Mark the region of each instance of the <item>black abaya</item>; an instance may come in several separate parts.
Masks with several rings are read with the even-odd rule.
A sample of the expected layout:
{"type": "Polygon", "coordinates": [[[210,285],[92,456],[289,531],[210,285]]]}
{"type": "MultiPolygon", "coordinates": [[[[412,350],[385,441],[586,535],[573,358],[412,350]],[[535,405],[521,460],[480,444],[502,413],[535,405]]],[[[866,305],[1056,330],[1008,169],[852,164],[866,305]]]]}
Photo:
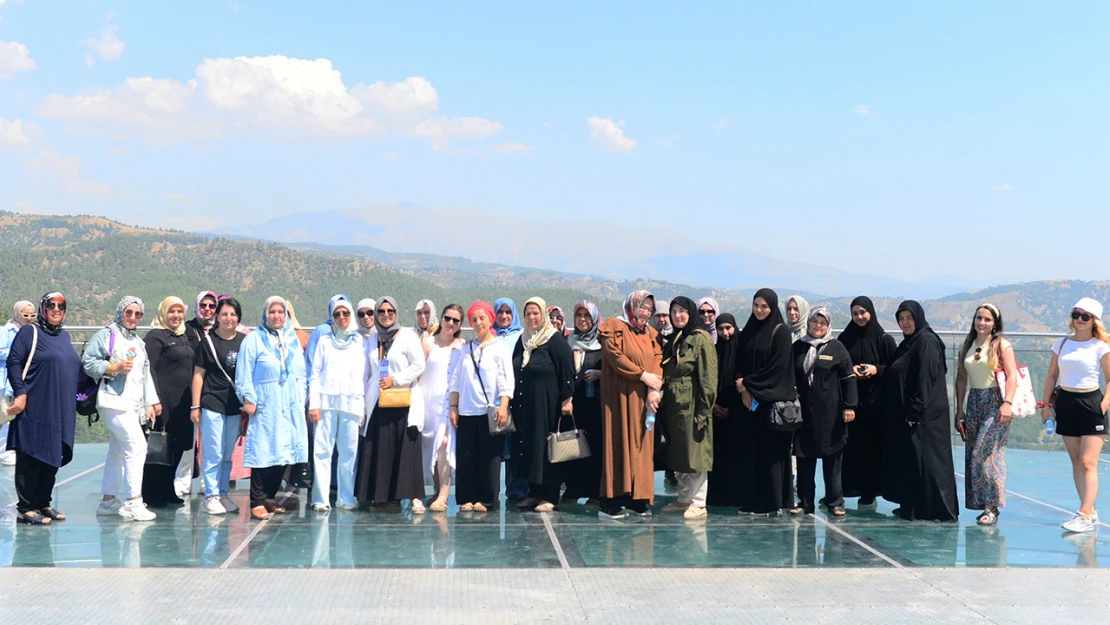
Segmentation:
{"type": "Polygon", "coordinates": [[[601,349],[582,352],[582,363],[575,378],[575,387],[573,399],[574,421],[579,429],[584,430],[591,454],[588,458],[567,462],[563,468],[566,491],[562,496],[567,499],[594,498],[599,497],[603,450],[602,432],[600,379],[590,382],[585,381],[585,371],[595,370],[600,372],[602,364],[601,349]]]}
{"type": "Polygon", "coordinates": [[[516,392],[512,404],[512,413],[517,430],[514,435],[512,452],[515,465],[534,491],[531,496],[540,497],[549,503],[558,504],[560,487],[563,481],[563,464],[553,464],[547,461],[546,442],[548,434],[558,429],[569,430],[574,427],[570,416],[560,419],[562,403],[573,394],[574,378],[573,355],[570,347],[561,336],[556,336],[532,351],[527,366],[522,366],[524,349],[522,341],[518,341],[513,356],[516,392]]]}

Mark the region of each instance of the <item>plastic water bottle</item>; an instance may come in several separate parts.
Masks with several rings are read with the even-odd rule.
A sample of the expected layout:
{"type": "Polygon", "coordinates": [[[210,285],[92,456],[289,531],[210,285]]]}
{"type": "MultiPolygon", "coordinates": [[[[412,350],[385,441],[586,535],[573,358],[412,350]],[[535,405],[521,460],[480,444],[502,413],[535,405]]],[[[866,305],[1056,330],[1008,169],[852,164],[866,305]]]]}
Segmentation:
{"type": "MultiPolygon", "coordinates": [[[[656,411],[654,410],[649,405],[646,407],[645,426],[647,431],[653,431],[656,420],[656,411]]],[[[662,393],[660,393],[660,403],[662,400],[662,393]]]]}
{"type": "Polygon", "coordinates": [[[1056,421],[1054,418],[1050,418],[1045,421],[1045,428],[1046,434],[1050,436],[1055,433],[1056,425],[1056,421]]]}
{"type": "Polygon", "coordinates": [[[587,381],[585,387],[585,397],[590,398],[594,398],[596,393],[594,383],[593,381],[587,381]]]}

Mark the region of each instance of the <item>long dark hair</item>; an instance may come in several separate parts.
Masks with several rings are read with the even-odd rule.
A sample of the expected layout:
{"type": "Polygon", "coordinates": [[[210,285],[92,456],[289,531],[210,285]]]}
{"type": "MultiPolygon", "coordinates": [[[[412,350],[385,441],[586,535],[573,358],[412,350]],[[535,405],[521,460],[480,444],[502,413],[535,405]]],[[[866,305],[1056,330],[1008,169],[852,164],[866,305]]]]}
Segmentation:
{"type": "Polygon", "coordinates": [[[987,356],[992,367],[998,369],[1001,355],[1001,339],[1003,332],[1003,320],[1000,310],[992,304],[984,303],[977,307],[973,316],[970,329],[960,349],[957,361],[957,375],[965,374],[966,370],[964,363],[966,356],[978,335],[975,325],[975,318],[980,310],[987,310],[994,319],[994,326],[991,333],[987,356]]]}
{"type": "MultiPolygon", "coordinates": [[[[461,319],[466,319],[466,316],[462,306],[456,303],[452,303],[445,306],[440,316],[440,320],[433,334],[433,337],[439,335],[443,328],[443,316],[449,311],[454,310],[458,312],[461,319]]],[[[453,338],[457,339],[460,338],[462,329],[462,323],[460,323],[458,328],[455,332],[453,338]]]]}

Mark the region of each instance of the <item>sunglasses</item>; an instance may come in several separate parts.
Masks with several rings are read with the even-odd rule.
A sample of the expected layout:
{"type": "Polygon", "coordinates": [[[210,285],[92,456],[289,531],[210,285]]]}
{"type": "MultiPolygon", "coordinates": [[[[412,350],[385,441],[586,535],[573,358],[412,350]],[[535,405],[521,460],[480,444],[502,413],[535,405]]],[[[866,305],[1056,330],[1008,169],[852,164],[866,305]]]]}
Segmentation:
{"type": "Polygon", "coordinates": [[[979,362],[981,357],[981,353],[983,348],[984,347],[980,346],[975,351],[973,362],[979,362]]]}
{"type": "Polygon", "coordinates": [[[396,311],[392,309],[380,309],[378,312],[383,315],[387,315],[387,316],[396,314],[396,311]]]}
{"type": "Polygon", "coordinates": [[[461,318],[456,318],[445,316],[441,319],[444,323],[459,324],[461,323],[461,318]]]}
{"type": "Polygon", "coordinates": [[[715,314],[715,312],[711,309],[703,309],[698,312],[703,316],[711,316],[715,314]]]}
{"type": "Polygon", "coordinates": [[[373,311],[358,311],[357,314],[358,318],[369,318],[373,316],[373,311]]]}
{"type": "Polygon", "coordinates": [[[332,315],[333,319],[344,318],[350,318],[350,312],[346,310],[337,310],[332,315]]]}
{"type": "Polygon", "coordinates": [[[217,306],[217,304],[211,303],[202,303],[198,305],[198,309],[212,309],[214,310],[217,306]]]}
{"type": "Polygon", "coordinates": [[[36,315],[33,313],[27,314],[29,313],[20,313],[20,317],[27,319],[33,319],[36,315]]]}
{"type": "Polygon", "coordinates": [[[45,308],[48,310],[55,310],[66,311],[67,307],[65,302],[58,303],[51,301],[46,303],[45,308]]]}
{"type": "Polygon", "coordinates": [[[1071,319],[1076,320],[1080,320],[1084,322],[1089,322],[1093,317],[1091,314],[1083,312],[1077,311],[1072,311],[1071,315],[1071,319]]]}
{"type": "Polygon", "coordinates": [[[127,310],[129,311],[124,311],[123,316],[130,318],[142,318],[144,315],[144,313],[140,311],[133,311],[127,310]]]}

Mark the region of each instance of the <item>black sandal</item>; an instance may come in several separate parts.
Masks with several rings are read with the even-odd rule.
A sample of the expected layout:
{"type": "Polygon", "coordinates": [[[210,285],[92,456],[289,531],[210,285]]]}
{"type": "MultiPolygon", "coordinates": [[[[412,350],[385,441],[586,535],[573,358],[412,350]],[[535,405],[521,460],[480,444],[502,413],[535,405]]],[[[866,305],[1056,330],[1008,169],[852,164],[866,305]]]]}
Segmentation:
{"type": "Polygon", "coordinates": [[[984,511],[982,514],[977,517],[977,523],[982,526],[992,526],[997,524],[1000,513],[997,508],[992,508],[994,509],[984,511]]]}
{"type": "Polygon", "coordinates": [[[31,511],[17,514],[17,523],[35,525],[49,525],[52,521],[38,512],[31,511]]]}
{"type": "Polygon", "coordinates": [[[47,507],[39,510],[39,511],[43,516],[55,521],[66,521],[66,515],[59,512],[55,509],[51,507],[47,507]]]}

